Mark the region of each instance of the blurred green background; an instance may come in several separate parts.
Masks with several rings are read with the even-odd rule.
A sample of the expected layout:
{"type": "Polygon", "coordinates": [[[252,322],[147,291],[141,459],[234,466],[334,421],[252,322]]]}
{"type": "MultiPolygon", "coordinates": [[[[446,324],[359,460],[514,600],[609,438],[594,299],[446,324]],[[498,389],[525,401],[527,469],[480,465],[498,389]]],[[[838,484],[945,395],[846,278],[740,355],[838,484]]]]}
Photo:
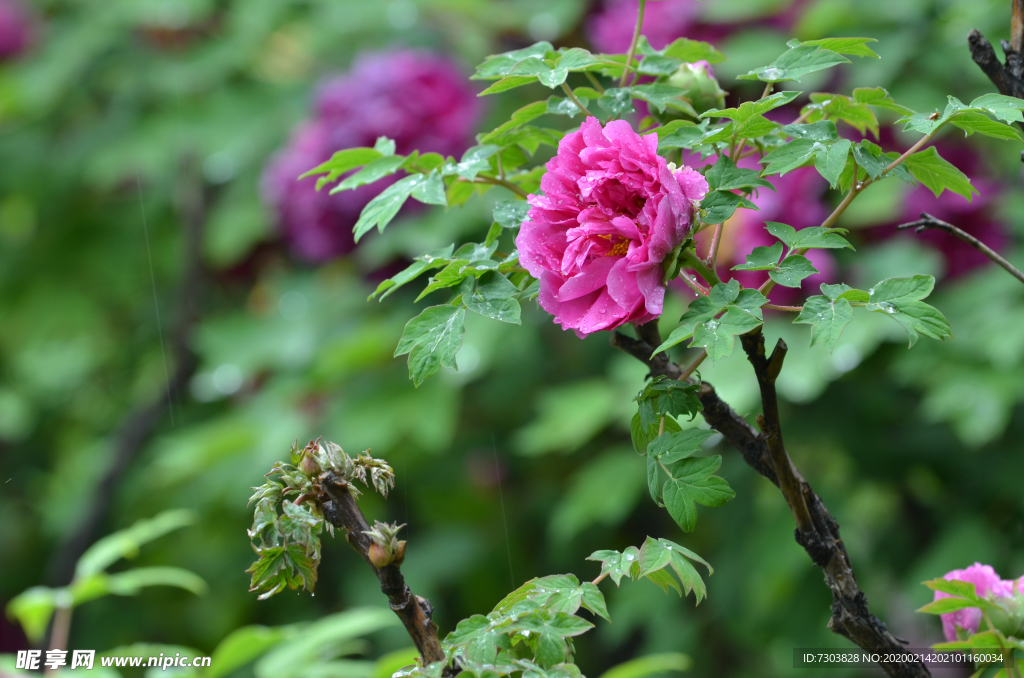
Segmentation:
{"type": "MultiPolygon", "coordinates": [[[[391,357],[405,321],[417,313],[412,290],[369,304],[365,297],[405,256],[482,235],[491,221],[486,204],[406,214],[383,235],[371,234],[352,253],[314,265],[291,253],[259,191],[260,173],[309,110],[315,83],[346,70],[360,52],[410,46],[449,55],[468,69],[488,54],[547,39],[558,45],[590,45],[599,16],[617,9],[579,0],[107,0],[43,0],[27,6],[29,43],[0,68],[0,607],[29,586],[67,584],[69,547],[98,495],[109,501],[89,541],[170,508],[194,509],[198,522],[144,547],[134,563],[190,568],[210,585],[202,597],[169,587],[91,601],[74,610],[69,647],[103,650],[141,642],[191,646],[207,654],[231,631],[246,624],[282,625],[385,602],[372,576],[342,539],[326,539],[316,597],[286,593],[262,603],[247,591],[249,491],[292,444],[323,435],[351,453],[370,448],[397,471],[397,487],[386,503],[369,492],[362,503],[368,518],[408,523],[405,574],[414,591],[430,599],[443,634],[469,614],[486,612],[507,592],[531,577],[568,571],[592,580],[599,568],[583,559],[594,550],[639,545],[647,535],[667,537],[696,550],[717,568],[699,608],[645,583],[603,584],[613,621],[577,640],[577,662],[591,677],[628,658],[670,650],[688,653],[696,675],[815,675],[792,669],[792,647],[847,645],[825,629],[831,599],[820,574],[792,538],[792,519],[779,493],[723,445],[723,470],[738,496],[723,508],[702,511],[696,532],[685,536],[646,495],[643,460],[630,449],[628,423],[645,369],[609,348],[604,332],[580,341],[534,307],[524,310],[523,327],[503,326],[470,314],[459,366],[413,389],[404,360],[391,357]],[[119,442],[146,416],[156,423],[127,464],[117,460],[119,442]],[[188,226],[201,232],[202,287],[189,265],[188,226]],[[179,349],[179,338],[195,351],[195,371],[179,349]],[[164,396],[180,370],[182,388],[164,396]],[[112,464],[125,470],[101,485],[112,464]]],[[[939,620],[912,612],[931,596],[919,583],[980,559],[1007,577],[1024,575],[1024,288],[998,268],[950,265],[956,245],[892,236],[906,200],[901,185],[866,192],[846,219],[859,253],[837,262],[849,284],[927,271],[941,278],[934,304],[952,321],[955,340],[907,349],[900,331],[867,318],[850,326],[835,354],[808,348],[809,328],[769,322],[767,334],[787,337],[791,350],[781,383],[788,448],[796,463],[838,519],[871,608],[916,648],[942,640],[939,620]]],[[[1009,35],[1009,2],[993,0],[668,0],[680,8],[679,35],[711,40],[730,58],[715,71],[736,100],[735,75],[774,59],[790,37],[871,36],[882,59],[844,67],[834,81],[806,79],[807,91],[881,85],[917,111],[943,107],[947,93],[967,100],[992,88],[969,58],[966,32],[978,27],[994,42],[1009,35]]],[[[970,211],[935,213],[992,225],[1005,254],[1016,261],[1024,230],[1019,149],[971,138],[961,147],[986,187],[970,211]]],[[[701,372],[740,413],[754,413],[757,384],[740,354],[701,372]]],[[[491,129],[541,89],[486,100],[480,130],[491,129]]],[[[371,658],[410,645],[400,628],[389,627],[350,649],[371,658]]],[[[17,622],[0,618],[0,653],[30,647],[17,622]]],[[[663,332],[686,306],[679,296],[667,303],[663,332]]],[[[362,668],[343,667],[311,675],[362,678],[362,668]]]]}

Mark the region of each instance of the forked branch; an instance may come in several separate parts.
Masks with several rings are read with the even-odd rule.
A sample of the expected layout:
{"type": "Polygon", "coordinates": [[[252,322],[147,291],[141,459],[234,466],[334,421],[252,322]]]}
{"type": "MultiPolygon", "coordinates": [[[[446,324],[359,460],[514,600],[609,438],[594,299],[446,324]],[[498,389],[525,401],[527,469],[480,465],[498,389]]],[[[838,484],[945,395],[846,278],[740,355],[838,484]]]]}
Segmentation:
{"type": "Polygon", "coordinates": [[[991,44],[978,30],[973,30],[969,33],[968,42],[972,58],[1002,94],[1024,99],[1024,0],[1011,0],[1011,39],[1000,41],[1006,58],[1004,63],[1000,63],[991,44]]]}
{"type": "MultiPolygon", "coordinates": [[[[783,445],[774,383],[785,356],[785,344],[780,344],[770,358],[765,356],[763,335],[759,329],[741,339],[755,369],[761,391],[764,411],[763,429],[760,433],[720,398],[710,384],[701,381],[698,391],[705,420],[740,452],[747,464],[782,490],[797,519],[796,539],[817,566],[821,567],[833,598],[832,615],[827,627],[865,650],[883,655],[903,655],[904,646],[868,608],[867,598],[859,588],[838,525],[821,500],[792,464],[783,445]]],[[[612,345],[635,357],[649,367],[652,376],[663,375],[677,380],[684,372],[663,353],[652,357],[653,349],[662,342],[655,323],[637,327],[638,340],[619,333],[612,334],[612,345]]],[[[903,678],[922,678],[931,674],[922,662],[878,662],[889,676],[903,678]]]]}

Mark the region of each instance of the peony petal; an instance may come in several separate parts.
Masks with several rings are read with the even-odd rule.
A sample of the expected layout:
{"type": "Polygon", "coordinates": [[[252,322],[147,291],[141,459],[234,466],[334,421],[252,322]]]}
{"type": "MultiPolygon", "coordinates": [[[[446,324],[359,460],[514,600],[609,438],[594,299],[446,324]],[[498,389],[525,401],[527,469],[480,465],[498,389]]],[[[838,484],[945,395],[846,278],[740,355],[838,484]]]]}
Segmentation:
{"type": "Polygon", "coordinates": [[[609,274],[618,261],[625,262],[622,257],[603,256],[593,259],[584,266],[579,274],[565,281],[557,292],[557,297],[560,302],[566,302],[591,293],[605,286],[608,282],[609,274]]]}

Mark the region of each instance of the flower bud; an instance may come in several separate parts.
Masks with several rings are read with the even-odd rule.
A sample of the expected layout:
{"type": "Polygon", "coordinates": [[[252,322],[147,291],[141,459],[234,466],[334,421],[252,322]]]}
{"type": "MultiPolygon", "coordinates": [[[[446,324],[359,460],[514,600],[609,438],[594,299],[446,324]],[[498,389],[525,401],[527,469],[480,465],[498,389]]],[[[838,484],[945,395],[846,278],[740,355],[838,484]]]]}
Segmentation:
{"type": "Polygon", "coordinates": [[[368,550],[368,556],[371,563],[378,569],[382,569],[393,562],[394,558],[392,554],[385,548],[376,542],[372,542],[368,550]]]}
{"type": "Polygon", "coordinates": [[[698,114],[713,108],[724,108],[726,92],[721,89],[708,62],[704,61],[690,63],[683,63],[668,79],[668,84],[683,90],[684,97],[688,99],[698,114]]]}
{"type": "Polygon", "coordinates": [[[1001,597],[995,599],[996,609],[989,610],[988,614],[995,628],[1007,636],[1021,637],[1024,632],[1024,595],[1018,593],[1011,597],[1001,597]]]}
{"type": "Polygon", "coordinates": [[[308,446],[303,452],[299,467],[300,471],[308,477],[312,477],[320,474],[322,470],[320,465],[315,458],[311,449],[308,446]]]}
{"type": "Polygon", "coordinates": [[[397,546],[395,550],[395,554],[393,562],[396,566],[400,566],[404,561],[406,545],[406,540],[400,540],[397,542],[397,546]]]}

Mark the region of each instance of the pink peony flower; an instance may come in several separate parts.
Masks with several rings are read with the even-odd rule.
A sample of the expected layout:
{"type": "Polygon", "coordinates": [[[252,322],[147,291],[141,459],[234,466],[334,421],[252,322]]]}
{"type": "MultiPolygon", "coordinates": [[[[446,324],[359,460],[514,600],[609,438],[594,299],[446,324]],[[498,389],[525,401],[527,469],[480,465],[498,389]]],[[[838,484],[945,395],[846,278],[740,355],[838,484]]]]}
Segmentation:
{"type": "MultiPolygon", "coordinates": [[[[984,596],[991,592],[998,597],[1006,597],[1012,595],[1013,581],[1003,581],[990,565],[975,564],[965,569],[951,571],[942,577],[947,580],[958,580],[974,584],[976,592],[979,596],[984,596]]],[[[944,635],[949,642],[957,640],[957,626],[971,633],[977,632],[982,618],[982,611],[977,608],[967,608],[953,612],[941,615],[944,635]]],[[[950,597],[950,595],[936,590],[934,600],[950,597]]]]}
{"type": "Polygon", "coordinates": [[[21,54],[31,43],[33,38],[32,18],[25,6],[16,0],[0,0],[0,61],[6,61],[14,58],[21,54]]]}
{"type": "Polygon", "coordinates": [[[297,180],[300,175],[330,158],[336,150],[373,145],[380,135],[395,139],[397,153],[407,154],[413,150],[458,156],[473,143],[473,129],[479,113],[479,102],[456,65],[442,56],[413,51],[398,52],[366,55],[358,59],[348,74],[326,80],[315,95],[315,118],[299,125],[288,146],[277,154],[265,168],[260,185],[265,200],[276,214],[278,229],[298,254],[309,261],[323,261],[344,254],[355,246],[351,230],[365,205],[395,180],[396,176],[357,189],[330,195],[328,187],[316,192],[316,177],[297,180]]]}
{"type": "Polygon", "coordinates": [[[626,121],[611,121],[604,128],[591,116],[574,132],[564,136],[540,183],[545,195],[530,195],[531,209],[516,239],[522,264],[541,284],[539,304],[555,316],[555,322],[581,336],[631,323],[645,323],[661,315],[665,288],[662,262],[671,250],[680,245],[691,232],[696,204],[709,190],[704,177],[688,166],[677,170],[657,154],[657,139],[655,135],[639,136],[626,121]]]}

